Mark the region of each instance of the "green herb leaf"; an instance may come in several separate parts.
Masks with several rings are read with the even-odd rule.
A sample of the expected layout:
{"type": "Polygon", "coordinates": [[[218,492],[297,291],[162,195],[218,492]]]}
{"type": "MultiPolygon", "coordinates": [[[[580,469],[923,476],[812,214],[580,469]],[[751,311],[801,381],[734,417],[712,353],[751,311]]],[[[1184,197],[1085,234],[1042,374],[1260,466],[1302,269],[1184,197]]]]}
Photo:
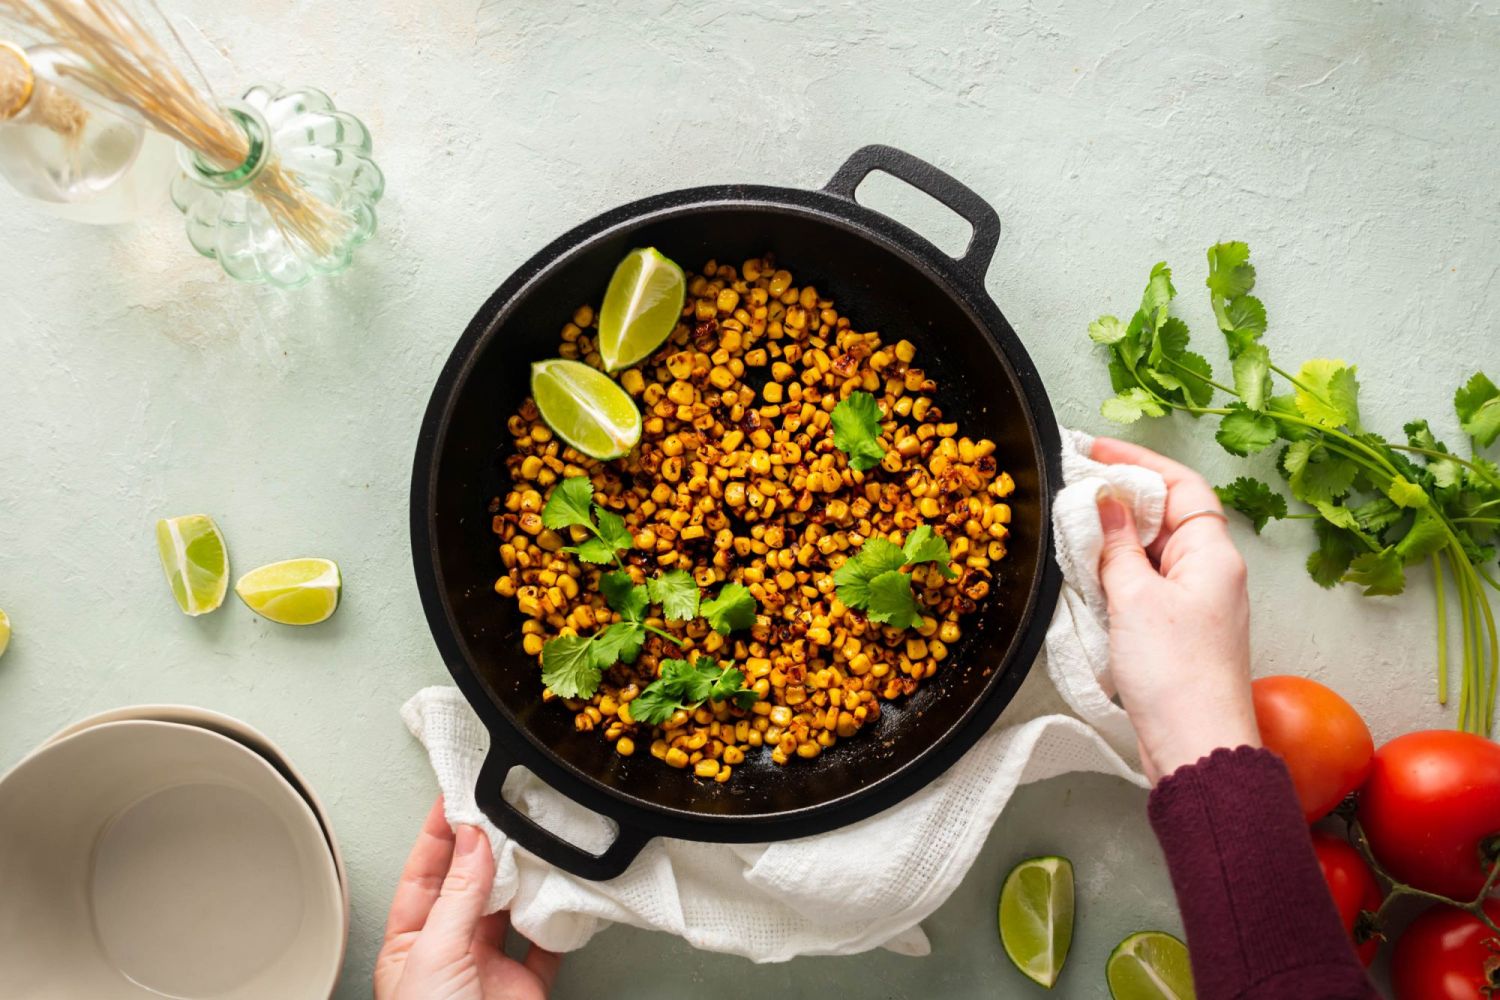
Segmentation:
{"type": "Polygon", "coordinates": [[[1360,530],[1358,520],[1352,510],[1344,506],[1325,502],[1318,502],[1313,505],[1322,518],[1334,526],[1356,532],[1360,530]]]}
{"type": "Polygon", "coordinates": [[[1266,328],[1266,316],[1263,304],[1250,293],[1255,283],[1255,270],[1249,263],[1249,249],[1246,243],[1234,241],[1215,245],[1208,250],[1209,274],[1206,281],[1218,325],[1225,337],[1231,359],[1236,359],[1255,344],[1266,328]]]}
{"type": "Polygon", "coordinates": [[[716,674],[709,687],[708,700],[717,701],[732,699],[741,709],[748,709],[759,697],[754,691],[744,687],[744,674],[737,668],[727,668],[716,674]]]}
{"type": "Polygon", "coordinates": [[[628,572],[618,570],[601,575],[599,582],[600,589],[610,607],[628,620],[642,620],[650,601],[647,587],[635,584],[628,572]]]}
{"type": "Polygon", "coordinates": [[[952,558],[948,544],[942,537],[935,534],[929,525],[922,524],[909,533],[902,547],[906,565],[912,565],[931,562],[936,564],[936,568],[949,580],[957,576],[948,566],[952,558]]]}
{"type": "Polygon", "coordinates": [[[664,618],[671,620],[688,621],[698,616],[700,592],[691,574],[684,570],[678,569],[661,574],[648,582],[651,601],[662,606],[664,618]]]}
{"type": "Polygon", "coordinates": [[[1211,246],[1207,252],[1209,271],[1206,284],[1215,297],[1226,299],[1237,298],[1253,290],[1255,283],[1255,270],[1249,262],[1250,250],[1247,243],[1240,241],[1230,241],[1211,246]]]}
{"type": "Polygon", "coordinates": [[[1164,261],[1153,266],[1142,299],[1140,310],[1153,330],[1159,329],[1166,319],[1166,308],[1176,293],[1171,281],[1171,270],[1164,261]]]}
{"type": "Polygon", "coordinates": [[[641,650],[646,634],[641,622],[633,619],[611,624],[593,636],[591,640],[592,663],[601,671],[607,669],[616,662],[633,663],[641,650]]]}
{"type": "Polygon", "coordinates": [[[1229,405],[1229,411],[1222,419],[1215,439],[1231,454],[1245,456],[1259,452],[1273,444],[1277,438],[1277,424],[1269,415],[1248,409],[1243,403],[1236,402],[1229,405]]]}
{"type": "Polygon", "coordinates": [[[1213,373],[1210,363],[1200,355],[1192,352],[1184,352],[1174,360],[1175,367],[1186,372],[1180,375],[1180,381],[1185,394],[1184,402],[1190,402],[1199,406],[1207,406],[1211,401],[1215,390],[1210,383],[1213,373]]]}
{"type": "Polygon", "coordinates": [[[1289,418],[1300,418],[1301,414],[1297,407],[1294,395],[1286,394],[1272,397],[1267,400],[1266,411],[1276,421],[1278,434],[1282,439],[1292,442],[1307,440],[1313,437],[1315,431],[1289,418]]]}
{"type": "Polygon", "coordinates": [[[751,627],[755,624],[757,609],[754,597],[748,589],[739,583],[726,583],[715,598],[703,603],[700,610],[715,631],[726,635],[734,631],[751,627]]]}
{"type": "Polygon", "coordinates": [[[1351,509],[1359,528],[1365,532],[1377,535],[1401,519],[1403,510],[1386,497],[1381,496],[1372,499],[1351,509]]]}
{"type": "Polygon", "coordinates": [[[1429,508],[1423,508],[1418,510],[1411,526],[1406,533],[1395,545],[1395,550],[1405,564],[1413,564],[1443,549],[1448,543],[1448,535],[1440,517],[1429,508]]]}
{"type": "Polygon", "coordinates": [[[1235,389],[1244,405],[1251,410],[1260,411],[1264,409],[1271,396],[1270,357],[1268,349],[1262,344],[1250,344],[1233,359],[1232,370],[1235,389]]]}
{"type": "Polygon", "coordinates": [[[598,519],[598,537],[613,550],[627,550],[633,545],[634,540],[620,515],[596,505],[594,509],[598,519]]]}
{"type": "Polygon", "coordinates": [[[1483,372],[1476,372],[1465,385],[1456,392],[1454,399],[1455,408],[1464,432],[1473,437],[1480,446],[1489,447],[1500,435],[1500,390],[1483,372]]]}
{"type": "Polygon", "coordinates": [[[1105,315],[1089,324],[1088,333],[1090,337],[1095,343],[1109,345],[1117,343],[1127,335],[1128,326],[1113,315],[1105,315]]]}
{"type": "Polygon", "coordinates": [[[1293,496],[1308,503],[1331,502],[1348,492],[1360,469],[1354,462],[1328,450],[1320,443],[1310,440],[1291,443],[1283,454],[1282,466],[1288,474],[1293,496]]]}
{"type": "Polygon", "coordinates": [[[593,564],[606,564],[614,561],[616,549],[597,537],[591,537],[576,546],[564,546],[563,551],[576,555],[585,562],[593,564]]]}
{"type": "Polygon", "coordinates": [[[1409,509],[1424,507],[1429,504],[1429,498],[1423,489],[1398,474],[1384,490],[1390,500],[1400,507],[1409,509]]]}
{"type": "Polygon", "coordinates": [[[859,471],[867,470],[880,463],[886,452],[878,443],[881,426],[881,414],[875,397],[867,392],[855,391],[836,405],[831,415],[834,432],[834,444],[848,456],[850,467],[859,471]]]}
{"type": "Polygon", "coordinates": [[[897,570],[908,562],[905,551],[882,536],[876,535],[867,539],[856,554],[846,559],[833,573],[839,599],[848,607],[864,609],[869,606],[869,583],[877,576],[889,571],[897,570]]]}
{"type": "Polygon", "coordinates": [[[1158,417],[1165,415],[1165,409],[1143,388],[1136,387],[1129,389],[1110,399],[1104,401],[1100,411],[1102,416],[1116,423],[1127,424],[1135,422],[1143,415],[1158,417]]]}
{"type": "Polygon", "coordinates": [[[632,717],[653,725],[664,723],[679,709],[689,710],[706,701],[733,699],[740,708],[747,709],[759,698],[754,691],[743,687],[744,675],[737,669],[722,669],[711,657],[701,656],[693,663],[680,659],[664,659],[660,665],[660,676],[643,690],[631,704],[632,717]]]}
{"type": "Polygon", "coordinates": [[[1313,522],[1314,531],[1318,541],[1318,548],[1308,557],[1306,565],[1309,573],[1318,585],[1326,589],[1331,588],[1342,580],[1359,548],[1358,537],[1321,519],[1313,522]]]}
{"type": "Polygon", "coordinates": [[[910,628],[920,621],[920,612],[911,588],[910,576],[897,570],[890,570],[875,577],[870,581],[867,614],[870,620],[900,629],[910,628]]]}
{"type": "Polygon", "coordinates": [[[630,711],[632,719],[652,725],[659,725],[667,721],[678,710],[685,707],[679,695],[658,681],[647,686],[630,704],[630,711]]]}
{"type": "Polygon", "coordinates": [[[1400,594],[1404,590],[1405,576],[1402,559],[1393,546],[1378,552],[1367,552],[1355,557],[1343,578],[1345,582],[1350,582],[1363,587],[1365,596],[1387,596],[1400,594]]]}
{"type": "Polygon", "coordinates": [[[1307,419],[1323,427],[1336,428],[1345,425],[1356,426],[1358,419],[1357,407],[1351,413],[1349,407],[1351,402],[1349,383],[1353,382],[1352,371],[1343,361],[1330,359],[1313,359],[1303,363],[1296,379],[1300,384],[1295,393],[1296,407],[1307,419]],[[1340,387],[1336,389],[1333,385],[1336,376],[1340,376],[1340,387]],[[1349,372],[1349,376],[1341,376],[1343,372],[1349,372]]]}
{"type": "Polygon", "coordinates": [[[1186,352],[1190,339],[1190,332],[1185,322],[1175,317],[1167,317],[1161,322],[1148,354],[1148,363],[1154,367],[1159,367],[1166,359],[1178,359],[1186,352]]]}
{"type": "Polygon", "coordinates": [[[1240,477],[1226,486],[1215,487],[1215,492],[1222,502],[1230,506],[1251,520],[1254,531],[1259,534],[1270,520],[1286,518],[1288,511],[1286,499],[1261,480],[1251,477],[1240,477]]]}
{"type": "Polygon", "coordinates": [[[588,698],[595,693],[601,677],[601,671],[593,662],[590,639],[578,636],[559,636],[545,643],[542,652],[542,682],[561,698],[588,698]]]}
{"type": "Polygon", "coordinates": [[[559,530],[576,525],[592,527],[590,512],[593,501],[593,487],[588,477],[578,476],[562,480],[553,490],[541,512],[542,524],[551,530],[559,530]]]}

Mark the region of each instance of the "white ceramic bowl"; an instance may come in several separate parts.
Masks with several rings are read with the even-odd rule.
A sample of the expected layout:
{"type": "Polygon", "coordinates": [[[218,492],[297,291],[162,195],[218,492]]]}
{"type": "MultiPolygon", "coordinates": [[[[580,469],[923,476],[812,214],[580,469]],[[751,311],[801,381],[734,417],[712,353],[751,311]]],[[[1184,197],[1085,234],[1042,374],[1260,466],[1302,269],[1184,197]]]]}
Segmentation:
{"type": "Polygon", "coordinates": [[[240,719],[194,706],[163,704],[147,704],[113,709],[83,718],[56,732],[43,743],[43,747],[78,732],[106,723],[130,720],[152,720],[200,726],[241,743],[265,758],[308,802],[323,829],[338,875],[344,902],[344,923],[346,940],[350,916],[350,897],[347,873],[339,845],[326,809],[312,787],[283,751],[262,732],[240,719]]]}
{"type": "Polygon", "coordinates": [[[338,876],[321,824],[303,797],[259,754],[234,740],[197,726],[157,721],[123,721],[97,725],[46,744],[0,779],[0,963],[6,996],[22,1000],[144,1000],[161,996],[237,1000],[319,1000],[327,997],[337,979],[344,936],[343,903],[338,876]]]}

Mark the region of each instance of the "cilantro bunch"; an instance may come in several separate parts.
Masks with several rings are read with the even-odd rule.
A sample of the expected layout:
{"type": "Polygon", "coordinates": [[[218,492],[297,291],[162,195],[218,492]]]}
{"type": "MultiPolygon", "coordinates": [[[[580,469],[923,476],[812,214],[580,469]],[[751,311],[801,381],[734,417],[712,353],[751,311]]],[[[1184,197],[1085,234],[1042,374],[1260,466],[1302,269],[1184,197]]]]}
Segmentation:
{"type": "Polygon", "coordinates": [[[542,651],[543,683],[562,698],[592,697],[605,671],[618,662],[634,663],[649,632],[682,647],[681,639],[646,622],[648,609],[653,604],[662,608],[662,619],[687,622],[702,615],[713,629],[723,635],[755,624],[757,608],[753,595],[740,583],[727,583],[713,600],[703,601],[698,587],[690,573],[682,569],[667,571],[637,585],[618,554],[633,546],[633,538],[620,516],[594,503],[592,486],[587,476],[564,479],[553,491],[542,511],[543,526],[557,530],[577,525],[586,528],[594,537],[563,549],[590,563],[615,563],[619,568],[599,576],[599,588],[607,603],[622,619],[589,636],[561,635],[544,643],[542,651]]]}
{"type": "Polygon", "coordinates": [[[951,556],[947,542],[934,533],[930,526],[923,524],[914,529],[900,547],[878,534],[867,539],[857,554],[847,559],[833,574],[838,597],[846,606],[864,611],[870,620],[900,629],[910,628],[921,620],[921,613],[911,586],[911,576],[901,568],[929,562],[948,580],[957,576],[948,566],[951,556]]]}
{"type": "Polygon", "coordinates": [[[723,669],[710,657],[700,656],[692,663],[682,659],[669,659],[661,661],[661,673],[658,679],[646,687],[630,705],[631,718],[654,725],[664,723],[679,709],[690,711],[707,701],[731,700],[742,709],[747,709],[759,699],[756,692],[744,687],[744,677],[741,671],[733,668],[723,669]]]}
{"type": "Polygon", "coordinates": [[[1227,346],[1231,385],[1216,381],[1209,361],[1190,350],[1188,325],[1168,312],[1176,292],[1165,262],[1153,267],[1139,308],[1127,323],[1107,314],[1089,325],[1089,337],[1107,349],[1113,396],[1100,407],[1104,417],[1123,424],[1180,410],[1198,417],[1218,417],[1216,440],[1234,456],[1252,456],[1279,445],[1275,465],[1293,498],[1308,508],[1293,514],[1283,493],[1248,475],[1215,489],[1223,501],[1249,517],[1257,534],[1273,519],[1311,520],[1318,546],[1306,561],[1309,574],[1325,589],[1341,581],[1359,585],[1367,596],[1401,594],[1409,567],[1425,562],[1433,569],[1437,603],[1437,669],[1439,702],[1447,704],[1449,643],[1445,573],[1452,579],[1461,619],[1460,729],[1490,733],[1500,666],[1500,643],[1486,587],[1500,590],[1492,571],[1500,525],[1500,466],[1478,453],[1500,438],[1500,390],[1482,373],[1475,374],[1453,397],[1459,424],[1470,440],[1466,458],[1436,439],[1425,419],[1404,425],[1404,440],[1390,441],[1362,425],[1356,367],[1336,359],[1305,360],[1295,374],[1275,364],[1262,338],[1267,324],[1265,305],[1253,295],[1255,274],[1245,242],[1227,242],[1209,248],[1207,285],[1215,318],[1227,346]],[[1230,397],[1225,406],[1212,406],[1216,392],[1230,397]]]}

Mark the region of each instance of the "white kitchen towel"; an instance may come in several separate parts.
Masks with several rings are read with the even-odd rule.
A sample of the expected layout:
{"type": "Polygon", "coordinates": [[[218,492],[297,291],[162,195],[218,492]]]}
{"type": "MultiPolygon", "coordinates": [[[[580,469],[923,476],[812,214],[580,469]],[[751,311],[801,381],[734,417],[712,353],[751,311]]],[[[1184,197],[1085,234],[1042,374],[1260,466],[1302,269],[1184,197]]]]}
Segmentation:
{"type": "MultiPolygon", "coordinates": [[[[1017,785],[1080,770],[1114,774],[1142,786],[1133,731],[1111,698],[1107,677],[1106,621],[1096,568],[1101,540],[1095,501],[1106,486],[1132,506],[1145,541],[1159,529],[1166,491],[1159,476],[1143,468],[1100,465],[1087,459],[1091,438],[1065,430],[1063,452],[1064,483],[1054,513],[1056,544],[1065,579],[1062,598],[1046,638],[1046,672],[1034,670],[997,725],[939,779],[893,808],[853,825],[814,837],[768,844],[723,845],[662,838],[650,842],[625,874],[608,882],[591,882],[563,873],[529,854],[496,829],[478,809],[472,792],[490,739],[456,688],[434,686],[418,692],[402,708],[403,721],[426,748],[445,799],[448,821],[481,825],[489,835],[498,863],[489,909],[507,908],[518,931],[545,948],[562,952],[580,948],[601,928],[615,921],[673,933],[701,948],[773,963],[801,955],[850,954],[881,946],[908,955],[925,955],[931,949],[919,923],[945,901],[966,874],[1017,785]]],[[[506,798],[544,827],[589,850],[602,851],[612,837],[610,824],[517,767],[506,782],[506,798]]]]}

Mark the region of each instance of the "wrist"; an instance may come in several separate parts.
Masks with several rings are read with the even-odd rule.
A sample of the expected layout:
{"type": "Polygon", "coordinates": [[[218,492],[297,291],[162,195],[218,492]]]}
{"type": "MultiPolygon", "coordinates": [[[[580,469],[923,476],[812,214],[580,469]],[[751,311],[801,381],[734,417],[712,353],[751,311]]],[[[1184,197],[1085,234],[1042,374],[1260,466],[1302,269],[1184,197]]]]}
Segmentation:
{"type": "Polygon", "coordinates": [[[1242,746],[1261,747],[1262,742],[1251,711],[1247,716],[1221,720],[1211,726],[1199,724],[1180,726],[1149,741],[1143,738],[1141,744],[1143,763],[1153,784],[1184,766],[1195,764],[1218,749],[1234,749],[1242,746]]]}

